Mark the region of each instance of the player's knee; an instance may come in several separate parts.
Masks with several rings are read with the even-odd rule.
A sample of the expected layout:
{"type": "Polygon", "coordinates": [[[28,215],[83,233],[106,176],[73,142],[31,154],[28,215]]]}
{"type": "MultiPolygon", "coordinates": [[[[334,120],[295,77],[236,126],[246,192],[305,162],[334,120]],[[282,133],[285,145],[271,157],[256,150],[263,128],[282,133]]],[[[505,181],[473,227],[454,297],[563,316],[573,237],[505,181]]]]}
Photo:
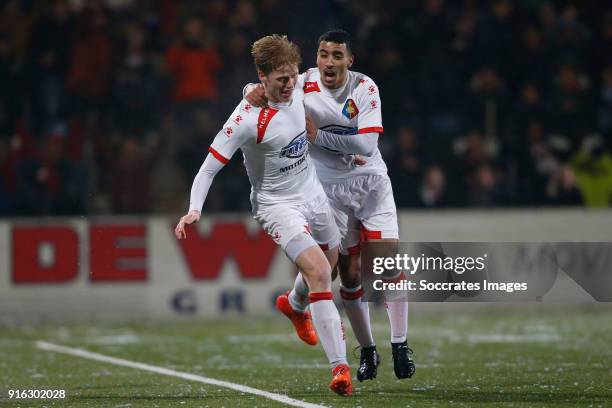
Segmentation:
{"type": "Polygon", "coordinates": [[[332,282],[336,280],[339,274],[339,265],[335,265],[337,266],[332,269],[331,278],[332,282]]]}
{"type": "Polygon", "coordinates": [[[325,251],[325,255],[330,265],[331,270],[334,271],[336,268],[338,264],[338,258],[339,254],[338,250],[338,246],[337,246],[325,251]]]}
{"type": "Polygon", "coordinates": [[[359,259],[351,256],[341,256],[339,263],[340,268],[340,276],[342,285],[347,288],[353,288],[358,286],[361,282],[361,273],[360,268],[359,259]]]}
{"type": "Polygon", "coordinates": [[[308,283],[311,291],[315,291],[328,290],[331,286],[331,270],[328,264],[320,263],[308,271],[308,283]]]}

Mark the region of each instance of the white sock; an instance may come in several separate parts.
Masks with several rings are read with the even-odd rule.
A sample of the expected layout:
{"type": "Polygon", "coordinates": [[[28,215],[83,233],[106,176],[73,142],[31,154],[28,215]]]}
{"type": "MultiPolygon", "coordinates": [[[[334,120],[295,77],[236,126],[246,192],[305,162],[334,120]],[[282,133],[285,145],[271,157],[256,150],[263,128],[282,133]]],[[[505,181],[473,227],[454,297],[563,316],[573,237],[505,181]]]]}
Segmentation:
{"type": "Polygon", "coordinates": [[[344,330],[340,316],[336,307],[332,300],[333,296],[331,292],[321,292],[313,293],[311,292],[309,296],[310,300],[310,308],[314,325],[321,343],[332,368],[342,364],[347,364],[346,354],[345,335],[344,330]]]}
{"type": "Polygon", "coordinates": [[[350,289],[343,287],[340,288],[340,292],[343,302],[345,308],[345,312],[349,320],[354,333],[361,347],[373,346],[375,344],[373,339],[370,322],[369,307],[369,303],[360,301],[363,295],[363,290],[360,284],[358,287],[350,289]]]}
{"type": "Polygon", "coordinates": [[[408,315],[408,302],[398,301],[386,302],[388,316],[391,330],[391,343],[401,343],[407,340],[408,315]]]}
{"type": "MultiPolygon", "coordinates": [[[[406,293],[400,292],[395,293],[384,293],[387,301],[385,302],[391,330],[391,343],[401,343],[407,340],[408,316],[408,304],[406,296],[406,293]]],[[[385,282],[398,282],[406,277],[401,272],[397,277],[390,279],[384,279],[385,282]]]]}
{"type": "Polygon", "coordinates": [[[295,279],[294,286],[288,296],[288,300],[294,311],[300,312],[304,312],[308,306],[309,302],[308,297],[309,289],[303,278],[302,274],[299,271],[295,279]]]}

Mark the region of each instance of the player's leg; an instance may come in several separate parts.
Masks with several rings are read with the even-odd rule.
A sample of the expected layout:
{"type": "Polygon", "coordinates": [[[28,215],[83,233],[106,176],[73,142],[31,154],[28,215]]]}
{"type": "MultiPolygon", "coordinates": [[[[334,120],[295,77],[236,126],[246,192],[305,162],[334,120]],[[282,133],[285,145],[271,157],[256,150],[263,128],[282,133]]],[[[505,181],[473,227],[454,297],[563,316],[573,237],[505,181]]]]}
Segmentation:
{"type": "Polygon", "coordinates": [[[377,375],[377,370],[380,360],[372,334],[370,320],[369,307],[369,303],[362,300],[364,293],[361,283],[360,264],[360,252],[353,252],[346,255],[341,254],[339,264],[341,280],[341,286],[340,291],[346,315],[349,319],[354,333],[360,345],[360,364],[357,373],[357,380],[362,381],[368,379],[374,379],[377,375]]]}
{"type": "MultiPolygon", "coordinates": [[[[387,176],[369,176],[360,188],[367,195],[356,215],[361,219],[364,240],[368,242],[377,243],[375,248],[376,256],[393,257],[397,254],[399,237],[397,217],[391,184],[387,176]]],[[[406,293],[385,293],[385,300],[390,325],[392,352],[395,374],[399,379],[412,377],[415,371],[415,366],[411,356],[412,352],[407,346],[408,316],[408,305],[406,293]]],[[[389,282],[397,281],[403,278],[401,271],[397,271],[383,276],[383,280],[389,282]]]]}
{"type": "Polygon", "coordinates": [[[350,395],[352,391],[349,366],[346,357],[346,351],[344,329],[337,309],[333,301],[333,296],[331,290],[331,268],[327,259],[318,245],[313,245],[299,254],[296,260],[296,264],[300,269],[310,289],[309,299],[312,319],[321,343],[331,365],[333,378],[330,387],[334,392],[343,395],[350,395]]]}
{"type": "MultiPolygon", "coordinates": [[[[281,295],[277,299],[277,308],[280,303],[288,303],[292,309],[297,312],[304,313],[309,305],[308,295],[309,293],[309,289],[302,275],[298,270],[292,289],[286,293],[281,295]]],[[[324,251],[325,255],[328,260],[333,271],[338,261],[338,255],[337,248],[327,249],[329,245],[324,245],[320,244],[321,249],[324,251]]]]}
{"type": "MultiPolygon", "coordinates": [[[[312,236],[319,246],[324,252],[330,268],[330,272],[334,269],[338,261],[338,249],[340,242],[340,233],[334,221],[334,216],[326,196],[322,196],[307,205],[306,211],[312,236]]],[[[331,389],[340,394],[350,393],[352,389],[348,365],[340,364],[333,368],[332,373],[334,378],[330,386],[331,389]]],[[[318,305],[313,303],[310,307],[315,323],[318,315],[316,309],[318,305]]],[[[323,344],[327,341],[320,332],[319,335],[323,344]]],[[[311,287],[311,294],[315,293],[314,288],[311,287]]],[[[344,337],[344,329],[341,325],[343,339],[344,337]]],[[[331,273],[329,283],[331,292],[331,273]]],[[[314,301],[311,295],[311,301],[314,301]]],[[[343,342],[344,351],[345,346],[343,342]]]]}
{"type": "MultiPolygon", "coordinates": [[[[280,204],[257,209],[254,217],[278,245],[287,253],[287,246],[293,237],[297,237],[292,243],[293,255],[288,254],[293,263],[300,251],[312,245],[312,239],[301,238],[308,222],[298,206],[280,204]]],[[[291,321],[299,338],[309,345],[316,345],[318,341],[316,332],[312,322],[310,313],[306,310],[308,303],[308,287],[302,275],[298,273],[291,291],[278,296],[276,300],[276,307],[281,312],[291,321]],[[289,300],[292,293],[293,303],[289,300]]]]}
{"type": "MultiPolygon", "coordinates": [[[[309,305],[308,298],[309,289],[304,279],[302,274],[299,270],[294,281],[294,284],[291,290],[285,294],[278,297],[286,297],[289,304],[294,311],[304,313],[309,305]]],[[[278,305],[278,298],[277,303],[278,305]]]]}
{"type": "Polygon", "coordinates": [[[348,183],[339,183],[325,186],[328,195],[336,224],[341,234],[340,257],[338,266],[341,282],[340,293],[345,311],[354,334],[361,347],[360,365],[356,375],[359,381],[376,378],[379,359],[371,330],[369,310],[369,304],[362,301],[363,291],[361,284],[360,257],[360,223],[353,214],[353,210],[342,203],[350,203],[349,187],[348,183]]]}
{"type": "Polygon", "coordinates": [[[309,302],[308,298],[309,290],[301,272],[298,272],[292,289],[278,296],[275,303],[277,309],[287,317],[292,323],[299,338],[309,345],[316,345],[318,342],[318,338],[312,322],[310,313],[307,309],[309,302]]]}
{"type": "MultiPolygon", "coordinates": [[[[307,216],[308,228],[304,229],[310,232],[312,236],[324,252],[332,270],[335,269],[338,259],[339,233],[334,223],[326,197],[321,196],[304,206],[304,211],[307,216]]],[[[294,282],[293,288],[287,293],[279,295],[276,300],[276,307],[293,321],[299,337],[308,344],[312,345],[316,344],[316,332],[310,330],[310,315],[306,310],[309,304],[309,288],[301,272],[298,272],[294,282]],[[302,317],[301,313],[305,313],[302,317]]]]}
{"type": "Polygon", "coordinates": [[[322,250],[308,231],[308,222],[306,218],[304,208],[280,205],[275,205],[256,211],[255,218],[300,270],[310,290],[309,296],[312,319],[325,352],[332,367],[333,380],[329,387],[338,394],[347,395],[352,393],[352,387],[349,368],[347,363],[344,333],[339,314],[332,299],[331,284],[331,267],[322,250]]]}

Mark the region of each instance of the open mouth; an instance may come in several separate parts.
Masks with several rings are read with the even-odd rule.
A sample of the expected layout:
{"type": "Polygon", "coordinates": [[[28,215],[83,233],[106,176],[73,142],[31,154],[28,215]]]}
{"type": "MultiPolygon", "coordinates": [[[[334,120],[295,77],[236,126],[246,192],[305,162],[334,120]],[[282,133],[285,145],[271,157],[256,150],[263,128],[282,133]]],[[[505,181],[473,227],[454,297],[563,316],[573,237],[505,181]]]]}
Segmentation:
{"type": "Polygon", "coordinates": [[[334,71],[330,70],[325,70],[324,72],[324,76],[325,80],[330,81],[334,80],[336,78],[336,74],[334,71]]]}

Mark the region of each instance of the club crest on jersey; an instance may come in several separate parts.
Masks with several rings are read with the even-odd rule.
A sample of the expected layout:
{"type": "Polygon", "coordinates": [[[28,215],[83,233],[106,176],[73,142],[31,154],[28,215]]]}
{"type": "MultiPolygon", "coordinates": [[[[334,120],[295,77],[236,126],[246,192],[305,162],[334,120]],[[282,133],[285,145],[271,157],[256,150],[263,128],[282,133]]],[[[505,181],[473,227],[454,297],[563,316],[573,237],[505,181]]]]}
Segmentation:
{"type": "Polygon", "coordinates": [[[278,157],[297,158],[303,156],[307,149],[308,142],[305,137],[305,131],[304,131],[293,139],[289,144],[282,148],[278,157]]]}
{"type": "Polygon", "coordinates": [[[342,114],[349,119],[352,119],[358,115],[359,111],[355,103],[352,99],[348,99],[345,104],[342,110],[342,114]]]}

